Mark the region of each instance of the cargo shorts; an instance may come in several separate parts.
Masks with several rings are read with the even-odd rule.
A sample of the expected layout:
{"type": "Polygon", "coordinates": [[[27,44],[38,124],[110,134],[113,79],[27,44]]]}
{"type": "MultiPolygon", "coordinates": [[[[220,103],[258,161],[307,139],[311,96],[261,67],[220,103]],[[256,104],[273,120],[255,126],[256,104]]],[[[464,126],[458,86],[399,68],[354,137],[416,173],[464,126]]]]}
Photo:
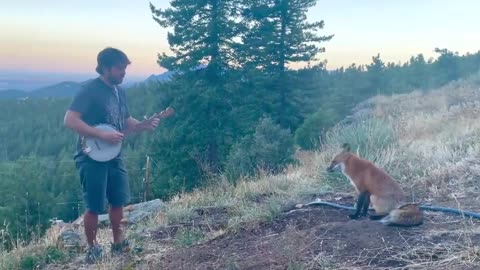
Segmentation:
{"type": "Polygon", "coordinates": [[[83,194],[83,200],[88,211],[97,214],[101,214],[105,212],[106,203],[108,202],[112,207],[122,207],[130,202],[130,191],[128,174],[125,167],[122,159],[118,158],[105,162],[98,162],[88,158],[84,158],[75,162],[77,170],[78,170],[83,194]]]}

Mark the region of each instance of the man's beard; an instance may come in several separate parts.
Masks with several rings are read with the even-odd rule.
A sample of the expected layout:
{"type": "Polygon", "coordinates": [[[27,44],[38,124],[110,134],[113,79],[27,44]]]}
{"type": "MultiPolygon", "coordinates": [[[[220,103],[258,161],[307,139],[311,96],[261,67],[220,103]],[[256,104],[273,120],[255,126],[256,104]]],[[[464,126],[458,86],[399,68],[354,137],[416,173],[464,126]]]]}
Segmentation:
{"type": "Polygon", "coordinates": [[[122,81],[122,79],[118,79],[113,76],[108,76],[107,79],[112,85],[117,85],[121,83],[122,81]]]}

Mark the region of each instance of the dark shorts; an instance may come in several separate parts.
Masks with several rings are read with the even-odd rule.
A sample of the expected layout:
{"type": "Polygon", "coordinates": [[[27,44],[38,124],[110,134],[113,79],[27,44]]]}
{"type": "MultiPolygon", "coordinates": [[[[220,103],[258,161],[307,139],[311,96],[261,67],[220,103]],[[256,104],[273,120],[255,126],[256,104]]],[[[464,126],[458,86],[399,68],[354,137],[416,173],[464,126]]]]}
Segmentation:
{"type": "Polygon", "coordinates": [[[98,162],[87,158],[80,161],[76,160],[76,166],[80,176],[80,179],[83,191],[83,198],[87,209],[91,212],[98,214],[104,213],[107,200],[112,207],[121,207],[126,205],[130,200],[130,191],[128,175],[122,160],[120,159],[116,159],[106,162],[98,162]]]}

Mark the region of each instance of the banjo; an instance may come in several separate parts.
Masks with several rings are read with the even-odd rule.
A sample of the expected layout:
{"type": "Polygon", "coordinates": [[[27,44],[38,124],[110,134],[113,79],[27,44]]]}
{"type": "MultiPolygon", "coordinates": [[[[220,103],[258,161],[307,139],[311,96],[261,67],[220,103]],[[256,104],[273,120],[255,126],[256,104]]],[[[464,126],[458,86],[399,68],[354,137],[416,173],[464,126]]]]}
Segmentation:
{"type": "MultiPolygon", "coordinates": [[[[105,141],[99,138],[93,137],[82,137],[82,148],[83,152],[89,156],[93,160],[101,162],[105,162],[110,160],[114,158],[120,153],[122,146],[122,142],[117,143],[113,144],[105,141]]],[[[160,112],[155,114],[149,118],[138,124],[145,127],[148,123],[155,118],[166,118],[172,115],[174,111],[172,108],[168,107],[168,108],[160,112]]],[[[104,131],[109,132],[118,131],[114,126],[107,124],[99,124],[94,126],[94,128],[104,131]]]]}

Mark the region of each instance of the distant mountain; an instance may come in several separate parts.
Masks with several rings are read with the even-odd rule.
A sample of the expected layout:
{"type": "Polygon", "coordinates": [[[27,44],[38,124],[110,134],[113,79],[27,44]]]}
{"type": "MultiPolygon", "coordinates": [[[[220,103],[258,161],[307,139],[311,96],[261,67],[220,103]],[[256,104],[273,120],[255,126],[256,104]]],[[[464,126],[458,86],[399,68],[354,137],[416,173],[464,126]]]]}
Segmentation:
{"type": "MultiPolygon", "coordinates": [[[[173,75],[178,74],[176,73],[181,74],[181,72],[171,71],[166,71],[166,72],[156,75],[153,74],[146,79],[145,82],[149,82],[154,81],[162,82],[169,81],[173,75]]],[[[201,64],[194,68],[191,68],[191,70],[196,70],[203,69],[207,67],[207,65],[201,64]]]]}
{"type": "Polygon", "coordinates": [[[0,100],[3,99],[17,99],[24,98],[29,95],[28,94],[26,91],[11,89],[7,90],[4,90],[0,91],[0,100]]]}
{"type": "Polygon", "coordinates": [[[59,83],[30,91],[16,90],[6,90],[0,91],[0,99],[9,99],[32,98],[60,98],[71,97],[75,95],[79,91],[81,86],[84,82],[79,83],[70,81],[67,81],[59,83]]]}
{"type": "Polygon", "coordinates": [[[67,82],[63,82],[49,86],[37,89],[28,93],[30,97],[34,98],[51,97],[58,98],[71,97],[75,95],[80,89],[82,83],[75,82],[69,81],[65,81],[67,82]]]}
{"type": "MultiPolygon", "coordinates": [[[[0,90],[0,100],[5,99],[33,98],[63,98],[72,97],[79,91],[82,84],[88,82],[88,80],[83,82],[66,81],[36,89],[30,91],[16,90],[0,90]]],[[[152,74],[147,79],[138,82],[124,83],[122,87],[127,88],[143,83],[156,81],[161,82],[169,81],[176,72],[174,71],[167,71],[158,75],[152,74]]],[[[201,65],[196,68],[192,69],[195,70],[205,68],[205,65],[201,65]]]]}
{"type": "Polygon", "coordinates": [[[170,77],[175,74],[175,72],[169,71],[162,73],[158,75],[153,74],[148,77],[145,81],[148,82],[154,81],[163,82],[168,81],[172,78],[170,77]]]}

